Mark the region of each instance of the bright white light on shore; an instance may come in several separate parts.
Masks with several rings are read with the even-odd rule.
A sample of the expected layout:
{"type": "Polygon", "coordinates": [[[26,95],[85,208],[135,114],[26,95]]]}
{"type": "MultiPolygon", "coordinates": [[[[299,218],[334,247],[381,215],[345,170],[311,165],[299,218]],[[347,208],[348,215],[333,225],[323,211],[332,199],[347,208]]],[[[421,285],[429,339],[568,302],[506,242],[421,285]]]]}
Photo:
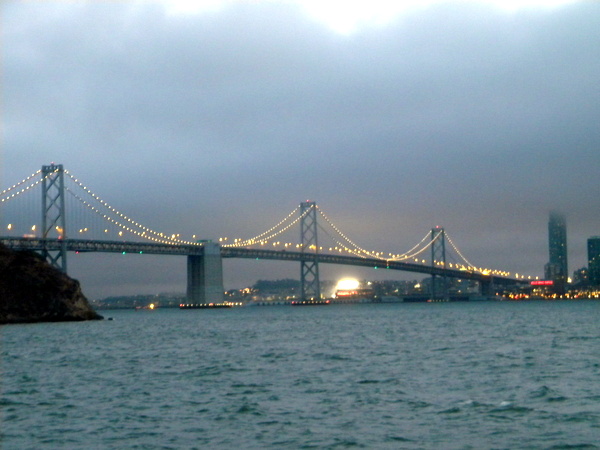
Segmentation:
{"type": "Polygon", "coordinates": [[[337,282],[336,290],[351,290],[356,289],[359,287],[360,283],[357,279],[351,279],[347,278],[349,279],[343,279],[337,282]]]}

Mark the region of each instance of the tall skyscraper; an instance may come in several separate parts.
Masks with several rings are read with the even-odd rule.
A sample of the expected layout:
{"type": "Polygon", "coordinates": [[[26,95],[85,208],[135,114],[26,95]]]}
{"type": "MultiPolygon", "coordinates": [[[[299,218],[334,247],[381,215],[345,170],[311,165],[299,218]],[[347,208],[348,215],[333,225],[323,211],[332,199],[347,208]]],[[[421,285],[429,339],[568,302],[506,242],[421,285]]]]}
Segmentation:
{"type": "Polygon", "coordinates": [[[600,286],[600,236],[596,236],[594,237],[590,237],[587,242],[588,250],[588,278],[590,284],[596,286],[600,286]]]}
{"type": "Polygon", "coordinates": [[[550,215],[548,226],[549,238],[549,261],[545,268],[545,278],[554,281],[556,286],[559,290],[565,286],[568,278],[567,245],[566,220],[564,215],[554,211],[550,215]]]}

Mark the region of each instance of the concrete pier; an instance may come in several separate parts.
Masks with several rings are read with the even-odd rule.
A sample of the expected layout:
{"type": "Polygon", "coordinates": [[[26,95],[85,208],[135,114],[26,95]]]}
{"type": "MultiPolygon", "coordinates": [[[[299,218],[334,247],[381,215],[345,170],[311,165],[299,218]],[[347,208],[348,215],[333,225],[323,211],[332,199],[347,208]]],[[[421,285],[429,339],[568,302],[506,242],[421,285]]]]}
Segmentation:
{"type": "Polygon", "coordinates": [[[222,303],[224,297],[222,260],[219,245],[215,243],[204,243],[204,255],[189,255],[187,266],[188,273],[187,282],[187,298],[190,303],[202,304],[217,303],[222,303]]]}

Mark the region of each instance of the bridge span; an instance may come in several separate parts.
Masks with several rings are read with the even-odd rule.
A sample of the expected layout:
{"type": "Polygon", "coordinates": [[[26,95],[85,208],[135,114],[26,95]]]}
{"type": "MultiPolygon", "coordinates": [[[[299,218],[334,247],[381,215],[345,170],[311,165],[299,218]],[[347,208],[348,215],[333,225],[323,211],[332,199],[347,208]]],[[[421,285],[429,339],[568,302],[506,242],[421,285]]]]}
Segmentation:
{"type": "Polygon", "coordinates": [[[373,258],[309,252],[257,249],[237,247],[222,247],[215,243],[210,242],[193,245],[120,241],[70,239],[0,237],[0,242],[10,248],[17,250],[30,250],[39,252],[64,251],[85,253],[94,252],[134,254],[171,255],[188,256],[187,296],[191,303],[220,303],[223,299],[223,280],[222,258],[242,258],[260,260],[273,260],[346,265],[420,273],[435,276],[465,279],[479,282],[483,294],[490,294],[494,286],[506,286],[525,283],[521,280],[484,274],[478,272],[373,258]]]}
{"type": "Polygon", "coordinates": [[[0,206],[11,204],[14,219],[6,222],[7,236],[0,237],[0,241],[12,249],[27,249],[39,252],[51,265],[67,273],[67,252],[97,252],[187,256],[187,293],[189,301],[195,303],[220,303],[223,298],[223,258],[241,258],[300,262],[301,296],[303,300],[321,298],[319,271],[319,264],[337,264],[405,271],[432,275],[430,298],[445,298],[448,293],[447,277],[478,281],[483,295],[493,293],[493,287],[525,283],[524,279],[510,278],[509,272],[477,268],[465,258],[447,234],[443,227],[437,226],[431,229],[420,242],[405,253],[397,254],[369,251],[358,246],[337,227],[314,201],[305,200],[281,221],[266,231],[249,239],[238,239],[226,244],[226,237],[221,245],[211,242],[198,242],[193,234],[191,242],[180,238],[180,234],[158,232],[132,219],[108,204],[60,165],[52,163],[0,193],[0,206]],[[41,188],[40,217],[30,222],[26,217],[27,204],[13,200],[32,192],[37,185],[41,188]],[[284,243],[281,250],[263,248],[265,244],[281,245],[279,238],[296,224],[300,227],[300,240],[298,244],[284,243]],[[324,248],[318,236],[319,229],[335,244],[324,248]],[[447,264],[446,251],[447,244],[458,257],[453,264],[447,264]],[[86,233],[88,239],[71,239],[70,229],[79,229],[80,234],[86,233]],[[84,212],[101,222],[98,226],[92,224],[88,215],[83,224],[78,217],[84,212]],[[119,240],[106,240],[106,236],[114,236],[114,231],[118,231],[119,240]],[[92,229],[101,233],[87,235],[92,229]],[[428,253],[429,264],[424,264],[428,253]],[[67,209],[67,197],[71,203],[67,209]]]}

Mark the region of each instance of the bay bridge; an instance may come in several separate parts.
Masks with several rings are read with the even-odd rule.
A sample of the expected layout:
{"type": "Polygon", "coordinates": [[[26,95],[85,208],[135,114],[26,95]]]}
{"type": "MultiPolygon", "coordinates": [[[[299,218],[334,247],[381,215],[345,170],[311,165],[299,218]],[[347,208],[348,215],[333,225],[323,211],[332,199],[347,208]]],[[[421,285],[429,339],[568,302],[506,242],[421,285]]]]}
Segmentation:
{"type": "Polygon", "coordinates": [[[319,264],[348,265],[419,273],[432,276],[430,297],[437,298],[447,297],[447,279],[452,278],[477,281],[482,295],[491,295],[496,288],[528,283],[524,276],[511,276],[508,272],[475,267],[463,255],[442,227],[431,228],[420,242],[404,253],[388,253],[364,250],[346,236],[313,201],[304,201],[274,226],[257,236],[246,239],[235,239],[231,243],[224,237],[215,242],[207,240],[185,240],[178,234],[170,234],[156,231],[134,220],[112,207],[60,165],[52,163],[12,186],[0,192],[1,224],[3,231],[0,242],[12,249],[38,251],[49,263],[62,271],[67,272],[67,253],[99,252],[128,254],[178,255],[187,257],[187,298],[190,303],[222,303],[224,294],[222,261],[225,257],[300,262],[301,300],[321,299],[319,264]],[[298,228],[299,242],[282,242],[280,237],[298,228]],[[321,241],[324,236],[334,243],[329,247],[323,246],[321,241]],[[86,237],[70,238],[71,230],[77,235],[86,237]],[[268,244],[279,248],[269,249],[263,247],[268,244]],[[96,222],[93,228],[83,224],[96,222]]]}

